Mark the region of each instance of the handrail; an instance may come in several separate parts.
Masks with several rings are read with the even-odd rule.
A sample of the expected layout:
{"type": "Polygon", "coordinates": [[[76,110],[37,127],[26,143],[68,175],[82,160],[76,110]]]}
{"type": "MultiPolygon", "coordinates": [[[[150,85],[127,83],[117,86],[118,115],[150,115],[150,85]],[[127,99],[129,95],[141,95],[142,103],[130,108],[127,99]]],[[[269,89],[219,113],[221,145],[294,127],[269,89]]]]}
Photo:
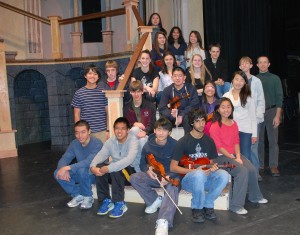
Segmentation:
{"type": "Polygon", "coordinates": [[[31,13],[23,10],[19,8],[13,6],[0,1],[0,6],[2,7],[10,10],[23,15],[34,19],[46,24],[50,25],[50,20],[46,18],[44,18],[42,17],[31,13]]]}
{"type": "Polygon", "coordinates": [[[136,6],[134,5],[133,4],[132,9],[138,23],[138,26],[144,26],[144,23],[140,15],[136,6]]]}
{"type": "Polygon", "coordinates": [[[125,12],[125,8],[119,8],[117,9],[111,10],[103,12],[98,12],[89,14],[76,17],[69,18],[61,20],[59,20],[59,22],[61,25],[74,23],[80,21],[90,20],[104,17],[108,17],[120,15],[123,15],[127,12],[125,12]]]}
{"type": "Polygon", "coordinates": [[[147,32],[142,35],[142,36],[136,47],[132,57],[131,58],[129,63],[124,73],[124,79],[122,80],[120,80],[120,82],[117,88],[117,90],[124,90],[125,87],[127,82],[130,77],[132,71],[135,66],[137,60],[138,60],[140,52],[141,52],[144,45],[146,41],[149,34],[149,32],[147,32]]]}

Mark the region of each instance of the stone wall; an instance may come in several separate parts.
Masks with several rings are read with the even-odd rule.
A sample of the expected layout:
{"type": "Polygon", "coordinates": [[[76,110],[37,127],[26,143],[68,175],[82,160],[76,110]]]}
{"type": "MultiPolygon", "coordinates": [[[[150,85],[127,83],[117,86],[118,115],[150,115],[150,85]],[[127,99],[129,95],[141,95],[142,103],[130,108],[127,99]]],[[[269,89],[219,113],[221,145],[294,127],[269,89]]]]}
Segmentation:
{"type": "MultiPolygon", "coordinates": [[[[7,64],[7,74],[9,90],[12,123],[13,129],[17,129],[17,144],[19,145],[51,140],[51,145],[53,150],[64,151],[74,137],[73,130],[74,121],[73,120],[73,110],[70,105],[74,94],[76,90],[85,85],[85,80],[83,74],[84,67],[91,64],[94,64],[99,67],[102,79],[105,75],[104,70],[104,65],[106,61],[96,61],[91,62],[48,64],[39,64],[21,65],[7,64]]],[[[120,73],[123,73],[129,61],[129,58],[114,59],[118,62],[120,73]]]]}

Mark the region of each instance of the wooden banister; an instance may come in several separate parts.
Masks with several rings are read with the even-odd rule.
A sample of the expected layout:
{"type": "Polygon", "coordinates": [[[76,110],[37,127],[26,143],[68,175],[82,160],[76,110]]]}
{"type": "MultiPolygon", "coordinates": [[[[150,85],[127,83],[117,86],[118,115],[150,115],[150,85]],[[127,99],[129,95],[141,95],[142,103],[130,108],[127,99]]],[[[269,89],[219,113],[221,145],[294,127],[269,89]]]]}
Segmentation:
{"type": "Polygon", "coordinates": [[[140,40],[135,49],[133,56],[132,56],[128,65],[124,73],[124,79],[120,81],[119,86],[118,84],[117,90],[124,90],[125,87],[128,80],[129,79],[133,69],[134,69],[137,60],[138,60],[140,52],[141,52],[149,34],[148,32],[146,33],[144,33],[140,39],[140,40]]]}
{"type": "Polygon", "coordinates": [[[0,1],[0,6],[2,7],[10,10],[23,15],[29,17],[46,24],[50,25],[50,20],[37,15],[31,13],[18,8],[13,6],[0,1]]]}
{"type": "Polygon", "coordinates": [[[133,4],[132,9],[138,23],[138,26],[144,26],[144,23],[142,19],[136,6],[134,5],[133,4]]]}

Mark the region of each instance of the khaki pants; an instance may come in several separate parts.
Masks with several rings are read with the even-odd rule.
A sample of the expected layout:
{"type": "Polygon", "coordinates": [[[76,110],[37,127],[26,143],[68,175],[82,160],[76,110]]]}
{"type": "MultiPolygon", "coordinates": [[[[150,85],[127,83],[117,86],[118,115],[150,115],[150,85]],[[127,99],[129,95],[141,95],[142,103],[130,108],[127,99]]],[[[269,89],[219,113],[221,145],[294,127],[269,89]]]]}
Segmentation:
{"type": "Polygon", "coordinates": [[[105,131],[100,131],[102,132],[97,132],[91,133],[91,135],[98,139],[102,141],[103,145],[104,144],[106,140],[107,132],[105,131]]]}

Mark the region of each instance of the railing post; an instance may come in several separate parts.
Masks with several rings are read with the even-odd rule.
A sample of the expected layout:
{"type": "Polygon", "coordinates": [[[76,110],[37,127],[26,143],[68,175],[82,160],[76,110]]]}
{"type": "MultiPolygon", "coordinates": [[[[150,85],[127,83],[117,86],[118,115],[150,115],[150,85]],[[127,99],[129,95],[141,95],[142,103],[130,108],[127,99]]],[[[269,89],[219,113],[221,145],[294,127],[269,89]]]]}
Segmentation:
{"type": "Polygon", "coordinates": [[[124,90],[106,90],[108,91],[104,91],[106,96],[108,100],[108,115],[109,119],[108,124],[109,122],[109,126],[108,128],[110,133],[110,137],[114,135],[113,126],[114,121],[119,117],[123,116],[123,104],[124,90]]]}
{"type": "Polygon", "coordinates": [[[132,10],[132,6],[138,6],[139,0],[124,0],[124,5],[126,13],[126,39],[127,41],[126,46],[126,50],[132,51],[138,42],[137,22],[137,21],[132,10]]]}
{"type": "Polygon", "coordinates": [[[151,33],[153,30],[153,26],[139,26],[138,31],[139,29],[140,37],[145,33],[148,32],[149,34],[143,47],[143,50],[147,49],[151,51],[152,49],[152,44],[151,33]]]}
{"type": "MultiPolygon", "coordinates": [[[[79,22],[75,22],[74,25],[74,32],[71,32],[72,40],[72,47],[73,57],[75,58],[82,57],[82,51],[81,38],[82,34],[79,30],[79,22]]],[[[73,5],[74,7],[73,12],[73,16],[76,17],[78,16],[78,0],[73,0],[73,5]]]]}
{"type": "Polygon", "coordinates": [[[0,38],[0,158],[13,157],[17,157],[17,152],[15,138],[15,130],[12,130],[10,110],[9,97],[8,90],[7,73],[6,68],[5,49],[4,40],[0,38]]]}
{"type": "Polygon", "coordinates": [[[61,33],[59,21],[62,18],[58,16],[50,16],[47,18],[49,18],[51,26],[51,31],[52,49],[52,58],[55,59],[62,59],[63,57],[63,55],[61,45],[61,33]]]}

